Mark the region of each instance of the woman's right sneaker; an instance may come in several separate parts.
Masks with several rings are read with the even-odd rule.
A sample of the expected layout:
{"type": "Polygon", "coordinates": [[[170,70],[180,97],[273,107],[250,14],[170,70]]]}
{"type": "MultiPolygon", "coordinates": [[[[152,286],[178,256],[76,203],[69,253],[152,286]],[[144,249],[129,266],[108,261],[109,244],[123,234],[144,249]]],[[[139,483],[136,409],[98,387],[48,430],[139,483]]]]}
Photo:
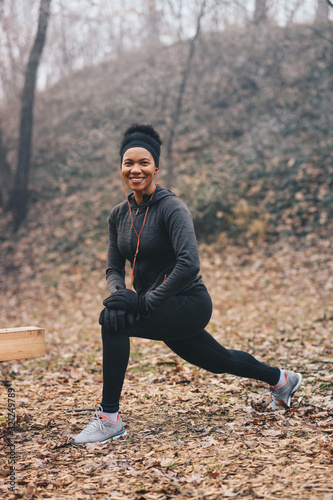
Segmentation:
{"type": "Polygon", "coordinates": [[[114,440],[126,435],[126,431],[123,425],[120,414],[118,414],[117,421],[112,421],[102,414],[102,408],[98,407],[95,412],[95,415],[92,421],[76,436],[69,443],[76,445],[81,445],[89,443],[94,443],[96,442],[105,443],[110,440],[114,440]]]}
{"type": "Polygon", "coordinates": [[[301,383],[302,379],[302,375],[300,373],[296,373],[285,369],[284,370],[286,377],[286,381],[282,385],[278,386],[270,386],[269,389],[272,393],[272,401],[267,408],[272,410],[276,410],[280,406],[286,407],[290,407],[291,398],[296,391],[299,387],[301,383]]]}

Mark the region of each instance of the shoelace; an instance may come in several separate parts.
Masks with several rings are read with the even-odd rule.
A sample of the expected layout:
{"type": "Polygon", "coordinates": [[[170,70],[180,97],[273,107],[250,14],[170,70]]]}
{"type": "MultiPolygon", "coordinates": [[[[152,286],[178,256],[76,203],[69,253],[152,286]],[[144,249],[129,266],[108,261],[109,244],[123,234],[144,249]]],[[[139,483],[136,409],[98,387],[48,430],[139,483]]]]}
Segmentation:
{"type": "Polygon", "coordinates": [[[107,432],[105,428],[104,427],[103,421],[98,414],[99,409],[98,407],[95,411],[95,415],[93,420],[88,424],[84,430],[86,432],[90,434],[92,434],[94,431],[95,433],[96,428],[99,428],[101,432],[105,433],[107,432]]]}
{"type": "Polygon", "coordinates": [[[265,394],[270,392],[273,397],[274,395],[275,388],[272,386],[270,386],[267,388],[259,394],[259,397],[263,396],[265,394]]]}
{"type": "Polygon", "coordinates": [[[259,394],[259,398],[260,398],[264,395],[268,393],[272,394],[271,395],[271,401],[270,406],[273,402],[274,403],[278,404],[278,398],[276,397],[275,390],[274,386],[270,386],[267,388],[259,394]]]}

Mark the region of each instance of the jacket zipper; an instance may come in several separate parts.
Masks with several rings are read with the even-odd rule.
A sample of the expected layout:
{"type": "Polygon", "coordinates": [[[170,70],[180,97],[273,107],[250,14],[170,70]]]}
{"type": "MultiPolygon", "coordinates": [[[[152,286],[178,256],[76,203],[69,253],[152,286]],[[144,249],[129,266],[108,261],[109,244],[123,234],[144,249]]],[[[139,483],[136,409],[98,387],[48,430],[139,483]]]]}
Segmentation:
{"type": "MultiPolygon", "coordinates": [[[[134,213],[135,219],[136,220],[140,210],[140,207],[139,207],[132,211],[133,215],[134,213]]],[[[135,249],[136,251],[137,241],[136,242],[135,240],[133,249],[134,251],[134,259],[136,258],[135,249]]],[[[135,237],[135,233],[133,229],[132,228],[133,234],[135,237]]]]}
{"type": "MultiPolygon", "coordinates": [[[[132,210],[132,213],[135,217],[135,221],[139,213],[140,208],[135,208],[137,209],[132,210]]],[[[134,250],[135,252],[136,245],[136,241],[134,244],[134,250]]],[[[135,235],[135,232],[133,228],[132,229],[133,235],[135,235]]]]}

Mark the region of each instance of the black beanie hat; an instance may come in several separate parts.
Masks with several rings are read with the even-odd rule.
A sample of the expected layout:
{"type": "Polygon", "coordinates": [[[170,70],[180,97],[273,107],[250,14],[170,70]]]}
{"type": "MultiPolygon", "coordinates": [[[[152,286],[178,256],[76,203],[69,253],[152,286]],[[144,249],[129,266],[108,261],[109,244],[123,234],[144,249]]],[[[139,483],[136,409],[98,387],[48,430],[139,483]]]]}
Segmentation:
{"type": "Polygon", "coordinates": [[[147,125],[133,124],[125,133],[122,141],[120,149],[120,153],[121,161],[125,152],[129,149],[135,147],[141,147],[149,151],[153,157],[156,167],[160,166],[159,165],[160,149],[162,142],[158,134],[151,125],[147,125]]]}

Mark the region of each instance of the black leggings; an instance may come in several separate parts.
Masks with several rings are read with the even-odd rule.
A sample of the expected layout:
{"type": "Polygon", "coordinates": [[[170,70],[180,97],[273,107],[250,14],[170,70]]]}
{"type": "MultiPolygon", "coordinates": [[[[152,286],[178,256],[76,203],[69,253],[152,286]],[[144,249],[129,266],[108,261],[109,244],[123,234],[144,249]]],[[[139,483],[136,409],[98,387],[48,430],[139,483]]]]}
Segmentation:
{"type": "Polygon", "coordinates": [[[190,295],[172,297],[159,311],[154,311],[148,319],[142,319],[124,330],[114,333],[102,327],[103,353],[103,395],[101,406],[105,412],[116,412],[119,408],[119,401],[130,354],[130,337],[137,337],[163,341],[168,347],[185,360],[199,367],[214,373],[227,373],[243,377],[247,377],[265,382],[271,385],[276,385],[280,376],[280,370],[269,366],[256,360],[251,354],[241,351],[224,348],[204,329],[210,319],[212,311],[212,305],[210,297],[206,290],[200,290],[190,295]]]}

